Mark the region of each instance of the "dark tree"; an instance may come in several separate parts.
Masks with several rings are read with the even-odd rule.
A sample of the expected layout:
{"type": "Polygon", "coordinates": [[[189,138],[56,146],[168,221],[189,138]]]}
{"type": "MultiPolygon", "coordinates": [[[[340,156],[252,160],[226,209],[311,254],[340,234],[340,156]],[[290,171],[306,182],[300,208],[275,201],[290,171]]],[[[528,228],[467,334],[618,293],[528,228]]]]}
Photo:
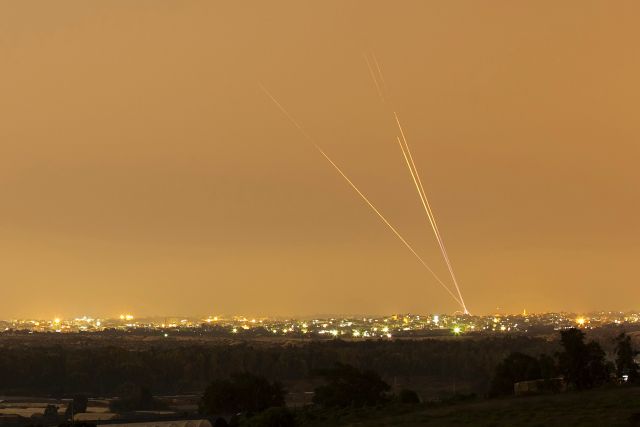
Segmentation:
{"type": "Polygon", "coordinates": [[[249,427],[295,427],[296,423],[295,418],[291,411],[283,407],[272,407],[253,417],[247,419],[246,423],[241,425],[249,427]]]}
{"type": "Polygon", "coordinates": [[[514,382],[533,380],[543,378],[540,360],[528,355],[518,352],[514,352],[505,358],[496,368],[494,376],[491,382],[489,395],[492,397],[511,395],[514,393],[514,382]]]}
{"type": "Polygon", "coordinates": [[[420,399],[418,395],[414,390],[407,389],[403,389],[399,392],[398,396],[398,400],[402,403],[409,404],[415,404],[420,403],[420,399]]]}
{"type": "MultiPolygon", "coordinates": [[[[411,340],[348,342],[338,340],[318,341],[306,341],[297,345],[268,345],[256,342],[228,346],[218,342],[156,345],[155,341],[139,340],[122,342],[119,338],[123,332],[107,331],[98,335],[104,339],[94,340],[79,353],[68,339],[63,345],[46,339],[34,347],[14,344],[5,346],[0,353],[0,394],[35,394],[72,395],[78,393],[122,396],[118,388],[125,382],[145,385],[158,394],[182,394],[205,389],[212,380],[226,377],[233,372],[250,372],[269,378],[280,378],[284,381],[298,381],[307,379],[315,370],[332,367],[335,362],[347,362],[361,369],[372,369],[386,378],[430,377],[439,382],[447,382],[454,376],[461,381],[467,382],[474,392],[485,392],[495,368],[512,350],[529,354],[554,353],[557,344],[546,339],[521,336],[488,337],[481,340],[411,340]]],[[[131,334],[153,334],[153,331],[140,332],[130,331],[131,334]]]]}
{"type": "Polygon", "coordinates": [[[284,406],[284,390],[279,382],[270,383],[266,378],[246,373],[232,375],[231,379],[217,380],[213,381],[206,389],[200,403],[200,411],[206,414],[233,414],[241,412],[254,413],[261,412],[271,407],[279,407],[284,406]]]}
{"type": "Polygon", "coordinates": [[[634,384],[640,382],[640,376],[638,364],[635,361],[635,356],[640,353],[633,348],[630,337],[624,333],[621,333],[616,339],[616,358],[615,362],[616,366],[616,371],[618,378],[622,378],[625,375],[627,375],[627,381],[634,384]]]}
{"type": "Polygon", "coordinates": [[[553,378],[558,376],[558,368],[554,359],[552,356],[545,354],[541,354],[538,359],[540,366],[541,378],[548,379],[553,378]]]}
{"type": "Polygon", "coordinates": [[[150,410],[165,409],[166,405],[154,398],[150,390],[146,387],[130,384],[126,384],[121,387],[121,397],[115,400],[110,403],[110,410],[113,412],[120,413],[141,410],[150,410]]]}
{"type": "Polygon", "coordinates": [[[564,376],[567,383],[579,389],[586,389],[596,387],[605,383],[609,378],[607,367],[605,363],[605,354],[599,344],[593,341],[584,343],[585,333],[578,329],[573,328],[561,332],[561,341],[564,351],[558,354],[559,365],[560,371],[564,376]]]}
{"type": "Polygon", "coordinates": [[[65,414],[65,419],[71,419],[72,415],[86,412],[88,404],[88,400],[87,396],[83,395],[75,395],[72,400],[67,407],[65,414]]]}
{"type": "Polygon", "coordinates": [[[345,407],[349,406],[358,407],[374,405],[385,402],[387,399],[386,393],[391,387],[382,380],[378,374],[372,371],[361,371],[352,366],[343,364],[336,364],[334,368],[318,372],[325,379],[326,384],[316,388],[313,399],[314,403],[318,404],[324,407],[345,407]]]}
{"type": "Polygon", "coordinates": [[[45,408],[44,413],[45,414],[43,414],[45,418],[54,418],[58,416],[58,408],[56,405],[48,404],[45,408]]]}

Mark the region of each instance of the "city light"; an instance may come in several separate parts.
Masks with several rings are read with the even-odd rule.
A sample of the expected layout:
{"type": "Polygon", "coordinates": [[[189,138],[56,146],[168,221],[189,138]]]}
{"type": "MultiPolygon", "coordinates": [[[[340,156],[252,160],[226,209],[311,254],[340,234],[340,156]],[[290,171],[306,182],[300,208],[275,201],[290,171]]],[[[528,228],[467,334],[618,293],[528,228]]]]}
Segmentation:
{"type": "Polygon", "coordinates": [[[376,317],[298,319],[249,318],[242,316],[200,318],[196,317],[160,318],[135,318],[130,314],[123,314],[114,319],[85,316],[66,319],[57,317],[52,320],[30,319],[0,321],[0,331],[9,332],[16,331],[73,333],[74,332],[98,332],[108,330],[130,331],[139,329],[152,333],[155,329],[162,335],[167,334],[174,336],[184,333],[193,334],[194,330],[202,329],[197,333],[204,335],[268,336],[273,337],[335,338],[360,340],[396,337],[436,336],[447,330],[454,335],[503,334],[526,334],[533,326],[537,332],[542,329],[551,332],[575,327],[596,328],[606,325],[640,324],[640,312],[599,312],[581,315],[567,313],[507,314],[485,316],[457,314],[423,315],[406,314],[376,317]]]}

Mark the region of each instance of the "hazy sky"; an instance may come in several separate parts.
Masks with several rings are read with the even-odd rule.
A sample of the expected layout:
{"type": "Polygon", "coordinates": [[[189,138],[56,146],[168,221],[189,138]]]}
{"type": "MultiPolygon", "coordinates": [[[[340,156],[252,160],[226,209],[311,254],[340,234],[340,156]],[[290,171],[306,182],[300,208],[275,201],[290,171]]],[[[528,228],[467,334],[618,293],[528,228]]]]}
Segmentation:
{"type": "Polygon", "coordinates": [[[362,53],[374,49],[391,96],[404,125],[467,303],[471,312],[615,309],[640,308],[638,275],[640,151],[640,3],[633,1],[341,1],[9,1],[0,5],[0,317],[74,315],[227,313],[266,314],[452,312],[457,305],[258,88],[267,86],[445,280],[447,273],[398,148],[393,120],[378,98],[362,53]]]}

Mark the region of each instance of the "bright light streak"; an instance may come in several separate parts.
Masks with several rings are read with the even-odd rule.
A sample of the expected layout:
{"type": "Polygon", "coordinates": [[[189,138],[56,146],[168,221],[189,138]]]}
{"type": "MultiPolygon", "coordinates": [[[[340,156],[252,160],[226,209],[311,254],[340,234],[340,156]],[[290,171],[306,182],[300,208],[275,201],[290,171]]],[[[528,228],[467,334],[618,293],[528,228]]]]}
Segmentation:
{"type": "Polygon", "coordinates": [[[315,141],[287,111],[278,101],[264,86],[260,85],[262,89],[288,119],[314,146],[320,153],[336,170],[352,188],[366,203],[374,212],[419,261],[433,276],[439,283],[452,297],[466,311],[463,301],[456,296],[442,280],[441,280],[397,230],[348,177],[342,170],[324,151],[315,141]]]}
{"type": "MultiPolygon", "coordinates": [[[[408,168],[411,173],[412,177],[430,223],[435,235],[442,254],[458,294],[457,299],[461,305],[465,314],[469,314],[461,292],[443,241],[436,223],[434,214],[429,203],[417,169],[402,127],[397,114],[394,110],[393,114],[402,137],[404,144],[398,139],[402,151],[408,168]]],[[[382,84],[379,83],[375,73],[368,58],[367,54],[364,55],[365,61],[380,97],[385,103],[384,90],[380,88],[384,85],[384,78],[379,64],[373,50],[370,53],[372,59],[375,64],[378,76],[382,84]]]]}
{"type": "Polygon", "coordinates": [[[449,271],[456,289],[465,314],[469,314],[465,304],[455,275],[445,247],[444,242],[441,236],[432,210],[422,183],[403,129],[396,112],[394,112],[394,116],[402,137],[402,142],[399,137],[397,139],[408,167],[431,226],[438,242],[441,252],[449,271]]]}
{"type": "Polygon", "coordinates": [[[385,101],[383,93],[380,84],[379,84],[373,69],[367,55],[363,55],[368,68],[372,79],[376,88],[377,92],[379,96],[383,102],[385,101]]]}
{"type": "Polygon", "coordinates": [[[376,67],[378,74],[383,86],[385,85],[385,82],[383,74],[381,70],[381,68],[373,50],[371,50],[371,56],[376,67]]]}

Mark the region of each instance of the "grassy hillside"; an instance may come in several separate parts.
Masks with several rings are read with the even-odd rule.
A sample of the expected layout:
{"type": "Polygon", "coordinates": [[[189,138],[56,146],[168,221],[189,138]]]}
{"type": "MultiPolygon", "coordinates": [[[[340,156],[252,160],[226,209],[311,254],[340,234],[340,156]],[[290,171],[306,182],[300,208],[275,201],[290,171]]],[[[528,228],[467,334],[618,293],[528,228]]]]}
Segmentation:
{"type": "Polygon", "coordinates": [[[546,427],[561,426],[566,427],[591,426],[595,427],[640,426],[640,388],[613,388],[551,395],[490,400],[480,400],[438,405],[420,405],[412,407],[397,406],[378,409],[352,410],[324,417],[319,415],[315,420],[307,418],[303,425],[326,425],[368,427],[397,426],[455,426],[494,427],[503,426],[546,427]]]}

